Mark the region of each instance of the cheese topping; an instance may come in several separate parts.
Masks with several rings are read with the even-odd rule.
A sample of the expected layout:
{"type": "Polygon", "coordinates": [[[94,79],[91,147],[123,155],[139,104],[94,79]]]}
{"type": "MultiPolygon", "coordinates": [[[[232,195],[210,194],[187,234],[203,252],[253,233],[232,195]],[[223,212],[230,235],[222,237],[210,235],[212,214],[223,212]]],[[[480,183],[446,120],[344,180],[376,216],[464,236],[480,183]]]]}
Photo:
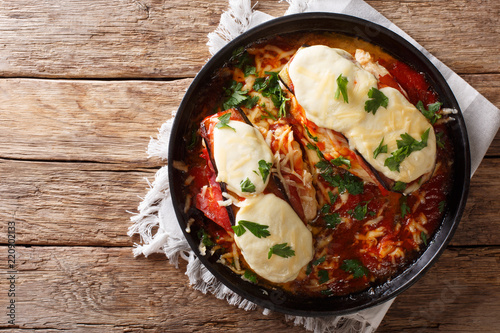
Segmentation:
{"type": "Polygon", "coordinates": [[[306,112],[306,117],[319,126],[329,128],[342,133],[351,127],[353,123],[361,122],[368,115],[364,110],[364,106],[369,90],[373,87],[377,88],[377,81],[375,76],[354,63],[351,55],[344,50],[330,48],[326,46],[319,45],[300,49],[289,64],[289,75],[293,83],[294,93],[298,102],[306,112]],[[338,88],[336,81],[340,74],[347,78],[348,103],[345,103],[342,97],[335,99],[335,94],[338,88]]]}
{"type": "Polygon", "coordinates": [[[255,128],[245,123],[238,121],[229,121],[228,125],[234,129],[225,127],[221,128],[214,128],[213,140],[214,148],[213,154],[218,173],[215,181],[227,183],[228,189],[241,196],[246,196],[261,193],[266,187],[269,180],[269,176],[263,181],[262,176],[259,171],[259,161],[263,160],[269,163],[273,163],[273,155],[270,148],[266,143],[261,133],[255,128]],[[241,188],[241,183],[248,179],[255,187],[255,192],[243,192],[241,188]]]}
{"type": "Polygon", "coordinates": [[[391,179],[408,183],[433,170],[436,153],[436,138],[433,130],[430,131],[426,147],[422,150],[413,152],[403,160],[400,166],[400,171],[392,171],[384,165],[385,160],[390,157],[392,152],[398,149],[396,141],[401,139],[400,135],[407,133],[418,141],[426,130],[432,127],[425,117],[397,89],[386,87],[379,90],[389,99],[387,108],[379,107],[375,114],[365,112],[365,102],[369,100],[368,91],[372,88],[377,88],[377,80],[374,75],[359,66],[348,52],[319,45],[300,49],[290,63],[288,69],[290,78],[293,83],[294,93],[298,103],[304,108],[307,118],[319,126],[340,132],[348,139],[351,150],[357,150],[369,164],[382,174],[391,179]],[[334,99],[337,88],[336,78],[340,75],[347,77],[348,81],[347,87],[349,102],[345,103],[342,98],[334,99]],[[388,146],[388,153],[379,154],[375,160],[372,154],[383,139],[388,146]]]}
{"type": "Polygon", "coordinates": [[[268,230],[271,236],[259,238],[247,231],[241,236],[235,235],[235,241],[249,266],[259,275],[268,280],[275,283],[283,283],[295,279],[302,268],[313,259],[313,246],[311,233],[288,203],[273,194],[262,194],[247,199],[236,215],[236,221],[245,220],[269,226],[268,230]],[[295,251],[295,255],[285,258],[274,254],[268,260],[268,253],[272,246],[285,243],[295,251]]]}

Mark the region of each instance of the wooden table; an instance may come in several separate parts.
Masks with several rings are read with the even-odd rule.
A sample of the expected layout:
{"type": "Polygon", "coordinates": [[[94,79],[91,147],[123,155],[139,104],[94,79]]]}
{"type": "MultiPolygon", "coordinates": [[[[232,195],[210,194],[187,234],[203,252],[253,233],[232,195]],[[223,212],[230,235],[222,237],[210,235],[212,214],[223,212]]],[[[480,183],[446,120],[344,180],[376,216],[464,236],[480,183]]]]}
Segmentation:
{"type": "MultiPolygon", "coordinates": [[[[18,0],[1,2],[0,11],[0,248],[1,255],[0,310],[0,329],[12,328],[5,310],[11,299],[15,299],[15,333],[41,329],[48,332],[67,330],[74,332],[168,331],[185,332],[253,331],[271,329],[275,332],[305,332],[276,313],[264,317],[259,311],[246,312],[188,287],[183,264],[177,270],[161,255],[133,258],[131,245],[138,240],[126,236],[130,215],[146,192],[146,178],[151,179],[164,161],[147,158],[145,151],[149,139],[176,108],[192,79],[209,57],[206,45],[208,33],[214,30],[227,4],[225,0],[210,1],[150,0],[111,1],[107,0],[53,1],[18,0]],[[8,257],[9,227],[15,227],[15,266],[9,267],[8,257]],[[15,269],[15,297],[8,296],[11,269],[15,269]]],[[[495,332],[500,326],[500,135],[497,135],[480,167],[473,178],[469,199],[463,219],[451,244],[427,275],[395,301],[380,327],[379,332],[495,332]]],[[[369,0],[370,4],[408,33],[494,103],[500,107],[499,34],[500,1],[495,0],[385,1],[369,0]]],[[[274,15],[281,15],[287,7],[286,3],[262,0],[258,8],[274,15]]]]}

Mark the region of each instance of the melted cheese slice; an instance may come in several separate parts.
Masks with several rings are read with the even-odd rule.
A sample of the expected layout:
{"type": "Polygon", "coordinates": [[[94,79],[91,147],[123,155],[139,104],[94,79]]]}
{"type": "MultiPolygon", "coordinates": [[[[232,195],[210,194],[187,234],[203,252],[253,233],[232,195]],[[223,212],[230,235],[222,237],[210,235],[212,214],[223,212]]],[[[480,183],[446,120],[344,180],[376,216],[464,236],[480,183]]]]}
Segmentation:
{"type": "Polygon", "coordinates": [[[375,76],[354,63],[351,55],[344,50],[331,48],[319,45],[299,49],[289,65],[288,71],[293,84],[295,96],[300,105],[304,108],[307,118],[319,126],[329,128],[342,133],[351,127],[353,123],[361,122],[368,114],[364,111],[364,104],[367,99],[368,91],[373,87],[377,88],[377,80],[375,76]],[[341,94],[337,100],[334,97],[338,87],[336,81],[340,74],[348,79],[347,87],[349,103],[345,103],[341,94]]]}
{"type": "Polygon", "coordinates": [[[236,215],[236,221],[245,220],[269,226],[268,230],[271,235],[265,238],[258,238],[248,230],[241,236],[235,235],[235,241],[249,266],[260,276],[274,283],[282,283],[293,280],[298,276],[300,270],[313,259],[313,252],[312,234],[288,203],[273,194],[260,194],[260,195],[247,199],[236,215]],[[295,251],[295,256],[284,258],[274,254],[268,260],[268,252],[272,246],[285,243],[295,251]]]}
{"type": "Polygon", "coordinates": [[[380,107],[374,115],[365,111],[365,102],[369,99],[368,92],[372,87],[377,88],[377,80],[374,75],[359,66],[349,53],[343,50],[331,48],[319,45],[300,49],[289,64],[288,72],[294,88],[294,92],[298,103],[304,108],[307,118],[319,126],[337,131],[343,134],[349,141],[350,148],[359,152],[369,164],[373,166],[376,170],[391,179],[408,183],[433,170],[435,162],[436,150],[436,139],[432,127],[425,117],[398,90],[388,87],[380,89],[389,99],[388,108],[380,107]],[[401,139],[399,135],[407,133],[417,140],[421,141],[421,135],[430,128],[427,147],[417,152],[413,152],[403,160],[400,166],[400,172],[392,171],[383,165],[385,161],[397,148],[396,141],[401,139]],[[337,88],[336,79],[341,74],[349,79],[347,86],[349,102],[345,103],[342,97],[334,98],[337,88]],[[388,154],[379,154],[374,160],[373,153],[383,139],[388,146],[388,154]]]}
{"type": "Polygon", "coordinates": [[[246,196],[261,193],[266,187],[269,180],[269,175],[264,182],[259,171],[259,161],[264,160],[268,163],[273,163],[273,154],[262,135],[257,129],[245,123],[238,121],[229,121],[228,125],[235,129],[227,128],[214,128],[213,140],[214,150],[214,158],[218,172],[216,180],[228,184],[228,189],[241,196],[246,196]],[[255,187],[255,192],[250,193],[241,191],[241,183],[248,178],[255,187]]]}

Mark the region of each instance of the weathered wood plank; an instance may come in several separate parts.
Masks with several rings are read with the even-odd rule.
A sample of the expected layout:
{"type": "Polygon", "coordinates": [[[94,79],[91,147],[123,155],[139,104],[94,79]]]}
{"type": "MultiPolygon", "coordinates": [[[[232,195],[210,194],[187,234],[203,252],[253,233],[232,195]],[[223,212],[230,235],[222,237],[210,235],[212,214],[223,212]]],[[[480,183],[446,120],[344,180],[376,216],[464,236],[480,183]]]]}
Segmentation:
{"type": "Polygon", "coordinates": [[[498,248],[477,248],[475,249],[448,249],[433,268],[414,286],[397,298],[383,321],[381,326],[377,332],[497,332],[500,324],[500,280],[498,272],[500,265],[500,252],[498,248]]]}
{"type": "MultiPolygon", "coordinates": [[[[20,329],[65,329],[73,332],[94,331],[120,332],[127,331],[218,332],[222,331],[243,332],[264,330],[272,327],[274,332],[304,332],[306,330],[285,321],[283,315],[275,313],[265,317],[258,311],[244,312],[210,295],[204,295],[188,287],[188,278],[183,274],[184,268],[177,270],[160,255],[133,259],[129,248],[49,247],[17,247],[18,271],[16,285],[16,321],[20,329]]],[[[460,332],[494,332],[500,323],[498,315],[500,308],[500,252],[498,248],[448,249],[433,268],[414,286],[399,296],[382,324],[380,332],[435,332],[439,331],[460,332]]],[[[5,321],[0,321],[0,329],[7,326],[5,321]]],[[[2,292],[1,305],[7,300],[2,292]]],[[[4,254],[7,250],[3,245],[0,249],[4,254]]]]}
{"type": "MultiPolygon", "coordinates": [[[[139,239],[130,240],[126,234],[130,221],[130,211],[134,212],[140,201],[139,197],[146,194],[147,184],[143,177],[153,180],[155,169],[131,169],[126,165],[83,163],[30,162],[18,161],[0,161],[0,193],[2,193],[2,205],[0,205],[0,221],[17,221],[18,244],[61,245],[130,246],[139,239]]],[[[500,245],[498,233],[500,202],[495,194],[500,187],[500,179],[497,174],[500,169],[500,159],[486,159],[478,170],[472,181],[469,199],[461,222],[452,242],[455,246],[486,245],[500,245]]],[[[3,222],[0,226],[0,243],[6,243],[7,225],[3,222]]]]}
{"type": "MultiPolygon", "coordinates": [[[[152,0],[110,2],[103,0],[83,0],[68,2],[60,0],[51,2],[23,0],[4,3],[0,10],[0,76],[7,77],[84,78],[128,78],[132,77],[165,78],[194,77],[209,56],[206,45],[208,33],[216,28],[221,14],[227,7],[227,0],[210,1],[152,0]]],[[[499,57],[497,47],[500,5],[497,0],[466,1],[392,1],[368,0],[370,4],[404,30],[454,70],[461,73],[483,73],[498,72],[499,57]]],[[[282,15],[287,7],[286,3],[268,0],[259,1],[258,8],[273,15],[282,15]]]]}
{"type": "MultiPolygon", "coordinates": [[[[163,164],[156,159],[148,160],[145,151],[150,137],[156,137],[157,130],[171,115],[172,111],[176,110],[191,79],[168,81],[97,81],[75,80],[0,79],[0,157],[18,159],[43,160],[88,161],[111,163],[133,163],[140,166],[157,166],[163,164]]],[[[500,86],[500,74],[490,75],[468,75],[464,77],[496,105],[500,107],[500,97],[498,93],[500,86]]],[[[494,156],[500,156],[500,136],[498,135],[487,154],[494,156]]]]}
{"type": "Polygon", "coordinates": [[[158,160],[147,160],[146,150],[150,137],[155,137],[162,124],[171,117],[172,111],[176,110],[191,79],[177,80],[169,82],[147,81],[84,81],[13,79],[1,79],[0,87],[0,157],[7,158],[23,159],[81,161],[91,161],[115,163],[129,162],[147,166],[161,165],[158,160]]]}

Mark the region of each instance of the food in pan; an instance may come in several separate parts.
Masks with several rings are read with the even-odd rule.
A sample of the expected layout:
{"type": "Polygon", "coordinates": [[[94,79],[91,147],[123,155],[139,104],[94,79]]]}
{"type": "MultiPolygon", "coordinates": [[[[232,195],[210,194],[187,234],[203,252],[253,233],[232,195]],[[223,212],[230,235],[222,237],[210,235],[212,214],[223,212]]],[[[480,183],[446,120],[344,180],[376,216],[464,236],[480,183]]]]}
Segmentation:
{"type": "Polygon", "coordinates": [[[202,255],[215,256],[221,264],[251,283],[283,289],[299,295],[316,296],[343,295],[365,289],[391,279],[415,260],[431,240],[442,219],[451,180],[452,151],[446,123],[451,120],[450,110],[442,108],[439,97],[425,80],[425,73],[421,73],[375,46],[355,38],[329,33],[304,33],[278,36],[235,51],[233,56],[207,86],[203,98],[198,101],[199,116],[192,120],[190,136],[186,137],[186,154],[184,178],[185,210],[190,222],[190,231],[198,233],[202,255]]]}

